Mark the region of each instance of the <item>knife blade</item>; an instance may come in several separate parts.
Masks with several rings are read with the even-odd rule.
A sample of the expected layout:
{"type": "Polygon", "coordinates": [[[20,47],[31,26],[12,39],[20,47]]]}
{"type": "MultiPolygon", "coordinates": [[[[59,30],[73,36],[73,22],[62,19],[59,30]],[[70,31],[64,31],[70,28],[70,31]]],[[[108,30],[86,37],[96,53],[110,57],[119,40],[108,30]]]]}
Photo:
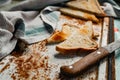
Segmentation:
{"type": "Polygon", "coordinates": [[[83,73],[83,70],[84,72],[87,68],[88,69],[93,65],[98,62],[103,58],[107,56],[114,51],[119,48],[120,48],[120,39],[118,40],[117,40],[111,43],[106,46],[98,48],[97,50],[89,54],[76,62],[70,65],[61,66],[60,69],[61,74],[63,74],[67,76],[75,76],[81,73],[83,73]]]}

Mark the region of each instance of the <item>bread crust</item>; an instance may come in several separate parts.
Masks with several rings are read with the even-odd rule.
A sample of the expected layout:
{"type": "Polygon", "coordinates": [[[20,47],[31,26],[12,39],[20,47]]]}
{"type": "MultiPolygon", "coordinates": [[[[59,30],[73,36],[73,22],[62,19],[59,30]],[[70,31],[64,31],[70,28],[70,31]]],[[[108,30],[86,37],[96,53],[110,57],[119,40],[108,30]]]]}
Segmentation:
{"type": "Polygon", "coordinates": [[[71,1],[66,4],[68,6],[72,8],[78,9],[86,12],[94,14],[98,16],[105,16],[105,14],[103,10],[102,10],[98,1],[96,0],[77,0],[75,1],[71,1]]]}
{"type": "Polygon", "coordinates": [[[60,8],[59,10],[64,14],[77,18],[83,19],[86,20],[90,20],[96,23],[100,22],[99,21],[97,18],[96,16],[95,18],[95,15],[85,12],[75,9],[71,8],[60,8]]]}
{"type": "Polygon", "coordinates": [[[97,49],[98,47],[98,45],[95,40],[91,39],[93,38],[93,33],[94,33],[92,25],[92,23],[93,22],[89,21],[87,22],[82,26],[80,27],[68,24],[68,25],[72,27],[69,28],[76,28],[71,31],[72,32],[70,37],[61,43],[56,46],[56,50],[60,53],[63,54],[69,54],[79,52],[86,52],[84,53],[89,52],[91,52],[97,49]]]}
{"type": "Polygon", "coordinates": [[[64,48],[57,46],[56,45],[56,49],[59,53],[60,51],[60,54],[69,54],[82,53],[88,53],[94,51],[98,48],[98,47],[97,43],[96,46],[93,48],[83,48],[79,47],[75,48],[64,48]]]}

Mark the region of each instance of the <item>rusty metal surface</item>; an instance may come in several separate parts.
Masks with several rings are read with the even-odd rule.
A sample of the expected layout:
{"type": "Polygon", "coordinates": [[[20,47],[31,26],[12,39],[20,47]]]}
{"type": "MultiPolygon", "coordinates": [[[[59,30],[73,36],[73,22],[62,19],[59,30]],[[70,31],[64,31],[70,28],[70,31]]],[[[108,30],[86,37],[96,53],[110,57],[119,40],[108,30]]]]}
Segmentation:
{"type": "MultiPolygon", "coordinates": [[[[22,52],[16,51],[13,52],[13,55],[10,55],[8,56],[0,62],[0,78],[3,80],[16,80],[20,79],[25,80],[107,80],[106,76],[107,74],[107,60],[103,61],[102,64],[95,65],[95,66],[77,77],[73,78],[70,78],[62,75],[61,77],[60,72],[60,66],[64,65],[68,65],[71,64],[80,59],[86,55],[88,55],[83,53],[82,53],[78,55],[73,55],[75,54],[69,55],[62,55],[58,53],[55,49],[55,47],[57,44],[46,45],[46,41],[45,40],[31,45],[28,45],[26,49],[22,52]]],[[[100,45],[99,46],[107,45],[107,40],[106,42],[108,30],[108,25],[107,27],[108,21],[107,23],[108,18],[101,18],[100,21],[101,22],[97,24],[93,24],[95,33],[100,35],[99,36],[97,40],[96,38],[96,42],[100,45]]],[[[66,22],[69,23],[73,23],[78,26],[82,25],[86,22],[85,21],[79,20],[72,18],[64,16],[59,17],[61,18],[60,23],[59,21],[59,26],[66,22]]]]}
{"type": "MultiPolygon", "coordinates": [[[[98,73],[99,71],[98,76],[98,80],[109,80],[107,79],[108,77],[108,58],[106,58],[102,60],[101,61],[98,68],[98,73]]],[[[102,32],[101,45],[102,46],[106,46],[108,42],[108,38],[107,35],[108,37],[109,23],[109,18],[107,17],[103,19],[103,23],[102,32]]]]}

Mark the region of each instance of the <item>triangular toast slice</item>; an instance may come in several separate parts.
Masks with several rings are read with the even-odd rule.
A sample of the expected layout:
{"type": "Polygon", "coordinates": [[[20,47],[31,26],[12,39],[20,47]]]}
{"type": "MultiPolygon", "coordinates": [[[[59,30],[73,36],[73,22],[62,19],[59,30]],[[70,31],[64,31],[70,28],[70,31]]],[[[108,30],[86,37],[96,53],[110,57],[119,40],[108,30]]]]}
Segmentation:
{"type": "Polygon", "coordinates": [[[60,53],[62,54],[66,54],[80,52],[90,52],[96,50],[98,45],[97,44],[94,40],[90,39],[88,36],[84,36],[79,34],[75,34],[73,35],[66,40],[61,43],[60,44],[56,46],[56,50],[60,53]]]}
{"type": "Polygon", "coordinates": [[[55,30],[53,34],[47,39],[47,43],[57,43],[61,42],[65,40],[75,31],[79,30],[77,27],[73,26],[72,26],[69,24],[63,24],[62,26],[62,30],[61,31],[55,30]]]}
{"type": "Polygon", "coordinates": [[[77,18],[78,18],[86,20],[90,20],[96,23],[100,22],[99,21],[95,15],[91,14],[88,13],[83,11],[71,8],[60,8],[60,11],[64,14],[77,18]]]}
{"type": "Polygon", "coordinates": [[[72,34],[75,32],[78,32],[79,34],[79,32],[85,35],[88,35],[90,37],[88,38],[93,38],[94,37],[94,33],[92,25],[92,22],[90,21],[88,21],[84,24],[86,25],[80,26],[78,26],[70,24],[67,23],[62,25],[62,30],[61,31],[55,30],[52,35],[48,38],[47,39],[47,43],[50,43],[48,44],[53,43],[57,43],[61,42],[65,40],[72,34]],[[80,29],[81,29],[81,30],[80,31],[80,29]]]}
{"type": "Polygon", "coordinates": [[[81,10],[92,13],[97,14],[95,15],[101,16],[105,15],[105,14],[101,7],[100,6],[99,2],[97,1],[99,0],[73,0],[75,1],[71,1],[65,4],[68,6],[76,9],[77,9],[81,10]]]}
{"type": "Polygon", "coordinates": [[[93,22],[89,21],[84,25],[80,27],[80,28],[75,31],[72,31],[72,33],[67,39],[56,46],[56,50],[61,53],[63,54],[74,53],[79,51],[82,52],[86,52],[91,51],[89,52],[96,50],[98,46],[98,44],[92,39],[93,35],[93,30],[92,23],[93,22]]]}

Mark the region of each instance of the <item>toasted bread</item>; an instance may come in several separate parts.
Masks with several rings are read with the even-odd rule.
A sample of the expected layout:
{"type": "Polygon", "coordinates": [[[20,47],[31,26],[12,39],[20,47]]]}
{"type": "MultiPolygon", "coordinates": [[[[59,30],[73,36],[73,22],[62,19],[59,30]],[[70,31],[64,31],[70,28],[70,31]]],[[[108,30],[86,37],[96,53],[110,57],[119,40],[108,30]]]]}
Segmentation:
{"type": "Polygon", "coordinates": [[[101,7],[100,6],[99,2],[97,1],[99,0],[78,0],[74,1],[71,1],[66,4],[67,6],[77,9],[91,13],[92,13],[98,16],[102,16],[105,15],[105,14],[101,7]]]}
{"type": "Polygon", "coordinates": [[[47,40],[47,43],[57,43],[63,41],[67,38],[67,34],[63,33],[65,32],[59,31],[56,30],[47,40]]]}
{"type": "Polygon", "coordinates": [[[72,33],[73,32],[79,29],[74,26],[74,28],[72,25],[72,27],[68,24],[63,24],[62,29],[61,31],[55,30],[57,31],[53,31],[55,32],[47,39],[47,43],[50,43],[48,44],[52,43],[56,43],[61,42],[67,39],[72,33]]]}
{"type": "Polygon", "coordinates": [[[87,35],[91,40],[94,36],[94,33],[93,26],[91,21],[89,21],[84,24],[86,25],[81,26],[80,31],[79,29],[80,34],[84,36],[85,35],[86,36],[87,35]]]}
{"type": "Polygon", "coordinates": [[[88,12],[81,11],[76,9],[68,8],[60,8],[60,11],[64,14],[69,15],[73,17],[82,19],[86,20],[90,20],[97,23],[100,21],[96,18],[98,17],[95,17],[95,15],[87,13],[88,12]]]}
{"type": "Polygon", "coordinates": [[[76,29],[72,30],[71,34],[67,39],[56,46],[56,50],[61,53],[63,54],[70,53],[74,53],[80,51],[87,52],[88,51],[92,51],[96,50],[98,46],[96,42],[92,39],[93,37],[93,35],[94,31],[93,33],[92,23],[93,22],[90,21],[86,22],[86,24],[78,28],[79,27],[72,26],[76,29]]]}
{"type": "Polygon", "coordinates": [[[79,34],[75,34],[73,35],[63,42],[56,46],[56,50],[62,54],[74,53],[79,52],[85,52],[92,51],[96,50],[98,45],[97,44],[96,42],[91,39],[87,36],[84,36],[79,34]]]}

